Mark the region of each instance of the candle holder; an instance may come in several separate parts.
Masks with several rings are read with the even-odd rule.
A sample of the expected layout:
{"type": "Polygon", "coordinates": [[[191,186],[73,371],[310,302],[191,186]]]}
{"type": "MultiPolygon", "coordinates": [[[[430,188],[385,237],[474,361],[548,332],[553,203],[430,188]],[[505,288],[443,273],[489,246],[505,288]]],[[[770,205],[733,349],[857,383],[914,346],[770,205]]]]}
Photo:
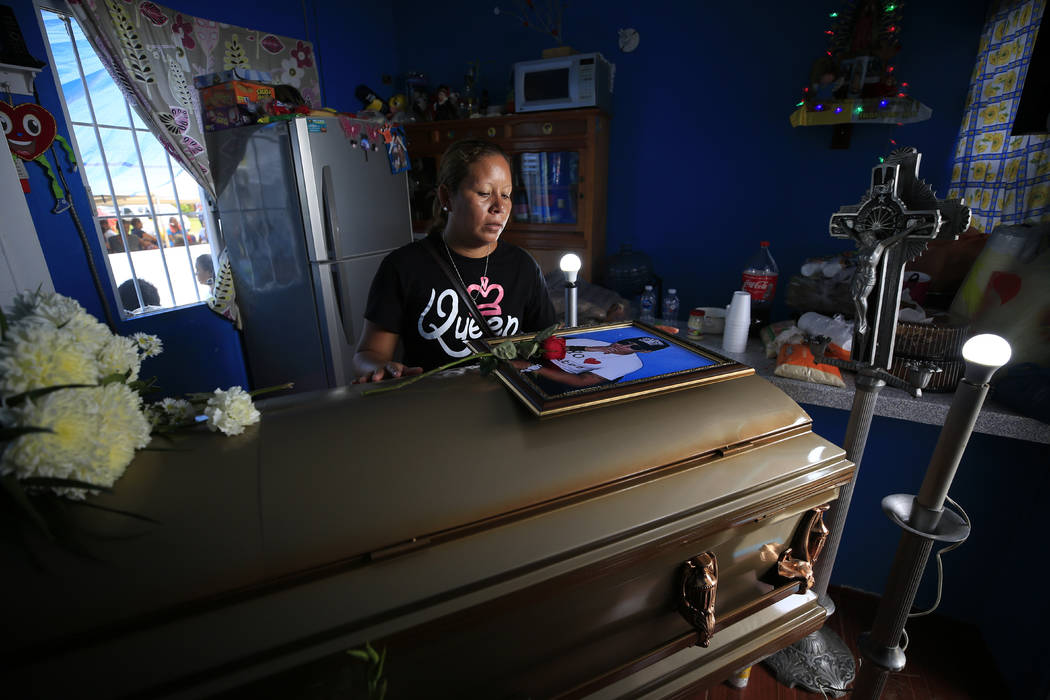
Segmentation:
{"type": "Polygon", "coordinates": [[[578,325],[577,316],[577,276],[582,264],[579,256],[573,253],[567,253],[560,259],[560,268],[565,276],[566,282],[565,292],[566,296],[565,302],[565,326],[570,328],[578,325]]]}
{"type": "Polygon", "coordinates": [[[958,467],[989,387],[988,383],[993,373],[1009,361],[1011,350],[1009,344],[999,336],[984,334],[972,337],[962,348],[967,371],[958,386],[918,495],[894,494],[883,499],[882,506],[888,517],[904,531],[871,630],[861,635],[858,641],[860,651],[868,662],[862,666],[852,697],[861,699],[880,698],[890,673],[903,670],[906,660],[900,641],[934,542],[939,541],[957,545],[969,536],[970,524],[964,513],[944,509],[944,503],[958,467]]]}

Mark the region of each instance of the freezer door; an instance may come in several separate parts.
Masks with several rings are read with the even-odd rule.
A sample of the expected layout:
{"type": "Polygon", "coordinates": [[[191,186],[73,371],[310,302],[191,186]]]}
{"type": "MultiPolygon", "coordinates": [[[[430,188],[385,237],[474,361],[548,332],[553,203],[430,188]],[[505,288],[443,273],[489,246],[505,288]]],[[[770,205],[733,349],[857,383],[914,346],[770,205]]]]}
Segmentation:
{"type": "Polygon", "coordinates": [[[216,176],[221,226],[234,275],[236,298],[244,325],[243,340],[249,375],[254,388],[294,381],[297,392],[333,387],[315,294],[315,282],[307,252],[289,130],[282,124],[271,124],[264,127],[247,127],[208,134],[209,151],[216,176]]]}
{"type": "Polygon", "coordinates": [[[407,173],[391,174],[388,158],[381,139],[376,151],[353,146],[337,119],[312,118],[294,120],[294,147],[303,170],[300,195],[307,232],[308,247],[312,260],[340,260],[395,249],[412,241],[407,173]]]}
{"type": "Polygon", "coordinates": [[[317,297],[322,300],[325,313],[324,322],[329,330],[328,341],[335,385],[340,386],[352,382],[351,362],[362,331],[364,311],[371,282],[379,265],[386,253],[378,253],[335,262],[313,263],[317,297]]]}

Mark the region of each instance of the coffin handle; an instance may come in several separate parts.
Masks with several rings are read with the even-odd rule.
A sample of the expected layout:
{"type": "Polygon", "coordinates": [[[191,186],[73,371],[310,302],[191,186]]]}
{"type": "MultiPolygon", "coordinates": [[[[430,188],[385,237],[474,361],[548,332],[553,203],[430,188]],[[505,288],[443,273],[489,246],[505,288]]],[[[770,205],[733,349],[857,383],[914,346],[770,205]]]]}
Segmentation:
{"type": "Polygon", "coordinates": [[[694,557],[682,564],[680,576],[679,612],[694,629],[698,637],[696,646],[708,647],[714,631],[715,621],[714,611],[717,583],[717,561],[713,552],[708,551],[694,557]]]}
{"type": "Polygon", "coordinates": [[[780,556],[777,567],[778,574],[782,577],[806,583],[798,592],[803,593],[814,586],[813,568],[826,542],[829,532],[823,520],[823,515],[831,505],[826,504],[813,509],[803,520],[795,539],[795,546],[787,548],[780,556]],[[802,553],[798,558],[792,554],[797,549],[802,553]]]}

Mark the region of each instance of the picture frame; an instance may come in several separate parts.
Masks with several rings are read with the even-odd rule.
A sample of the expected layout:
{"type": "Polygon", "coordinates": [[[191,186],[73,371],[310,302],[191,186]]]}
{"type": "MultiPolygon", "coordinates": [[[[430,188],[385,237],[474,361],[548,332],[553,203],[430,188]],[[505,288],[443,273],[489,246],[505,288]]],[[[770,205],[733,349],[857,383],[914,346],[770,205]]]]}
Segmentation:
{"type": "MultiPolygon", "coordinates": [[[[650,325],[636,321],[622,321],[591,326],[570,328],[556,331],[553,336],[566,340],[566,356],[559,360],[501,362],[494,373],[535,416],[546,418],[659,395],[754,374],[754,369],[650,325]]],[[[506,339],[471,339],[470,344],[474,352],[487,352],[504,340],[527,340],[536,334],[525,334],[506,339]]]]}

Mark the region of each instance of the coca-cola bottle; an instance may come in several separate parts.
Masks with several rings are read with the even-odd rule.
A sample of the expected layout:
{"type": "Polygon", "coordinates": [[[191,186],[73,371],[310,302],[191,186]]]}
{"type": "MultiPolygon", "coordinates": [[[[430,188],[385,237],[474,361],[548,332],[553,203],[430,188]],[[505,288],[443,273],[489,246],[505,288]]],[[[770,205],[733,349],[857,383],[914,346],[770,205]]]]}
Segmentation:
{"type": "Polygon", "coordinates": [[[769,241],[762,241],[758,252],[748,261],[743,271],[743,280],[742,289],[751,295],[751,333],[757,332],[760,327],[769,323],[772,303],[775,293],[778,276],[778,268],[769,250],[769,241]]]}

